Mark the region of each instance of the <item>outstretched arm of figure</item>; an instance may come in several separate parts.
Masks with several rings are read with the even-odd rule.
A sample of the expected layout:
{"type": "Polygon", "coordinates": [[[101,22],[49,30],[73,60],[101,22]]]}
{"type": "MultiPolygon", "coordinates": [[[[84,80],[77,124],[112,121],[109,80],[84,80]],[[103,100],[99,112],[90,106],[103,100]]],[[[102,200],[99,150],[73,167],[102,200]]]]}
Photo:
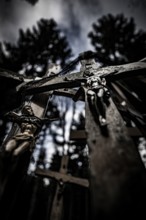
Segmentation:
{"type": "Polygon", "coordinates": [[[12,111],[9,112],[5,114],[6,119],[7,119],[12,122],[16,122],[17,123],[19,121],[20,117],[18,114],[12,111]]]}

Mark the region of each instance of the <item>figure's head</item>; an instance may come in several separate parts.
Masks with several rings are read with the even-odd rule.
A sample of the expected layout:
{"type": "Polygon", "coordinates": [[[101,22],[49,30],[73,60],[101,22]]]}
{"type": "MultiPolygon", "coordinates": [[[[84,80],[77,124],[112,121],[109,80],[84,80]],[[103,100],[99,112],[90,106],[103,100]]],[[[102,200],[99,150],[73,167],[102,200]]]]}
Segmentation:
{"type": "Polygon", "coordinates": [[[97,76],[93,76],[95,75],[92,76],[87,79],[87,85],[92,88],[98,87],[101,83],[101,78],[97,76]]]}
{"type": "Polygon", "coordinates": [[[22,110],[22,114],[29,115],[34,115],[32,108],[30,105],[25,105],[22,110]]]}

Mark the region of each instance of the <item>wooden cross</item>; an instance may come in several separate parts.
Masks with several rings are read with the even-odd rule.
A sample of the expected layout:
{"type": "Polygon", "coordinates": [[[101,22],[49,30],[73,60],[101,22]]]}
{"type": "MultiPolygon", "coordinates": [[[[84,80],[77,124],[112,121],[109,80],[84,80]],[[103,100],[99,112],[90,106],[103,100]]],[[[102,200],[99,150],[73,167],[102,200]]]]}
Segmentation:
{"type": "MultiPolygon", "coordinates": [[[[116,88],[114,84],[116,80],[120,80],[131,75],[135,76],[146,70],[146,62],[140,61],[134,63],[116,66],[112,66],[100,68],[96,66],[94,61],[90,58],[84,59],[82,55],[83,64],[83,68],[78,72],[64,76],[55,76],[57,77],[43,79],[31,84],[27,83],[17,88],[17,91],[25,95],[32,95],[50,91],[54,91],[59,94],[69,95],[69,93],[77,100],[80,95],[75,97],[74,94],[75,90],[68,92],[61,90],[65,88],[69,89],[74,88],[81,87],[81,95],[85,102],[86,113],[85,117],[86,123],[85,130],[90,153],[90,165],[91,175],[90,179],[91,197],[91,206],[92,210],[91,217],[92,220],[99,219],[111,219],[109,218],[119,219],[119,213],[122,213],[122,218],[127,218],[127,214],[131,218],[138,215],[141,209],[137,210],[137,208],[132,210],[124,207],[144,207],[144,199],[146,196],[146,174],[144,166],[141,161],[140,156],[133,142],[130,138],[122,118],[113,101],[112,97],[109,99],[110,103],[109,107],[106,107],[106,126],[107,136],[102,132],[104,129],[101,124],[95,121],[93,115],[93,111],[91,110],[88,95],[88,89],[87,81],[89,77],[96,76],[103,78],[105,78],[107,82],[113,81],[110,86],[116,88]],[[141,191],[143,194],[140,198],[141,191]]],[[[60,187],[58,184],[53,204],[52,211],[51,220],[56,220],[61,218],[62,208],[62,198],[59,204],[57,199],[60,187]],[[59,209],[54,210],[57,206],[59,209]]],[[[82,181],[66,176],[67,161],[64,168],[62,167],[59,173],[53,172],[49,172],[49,177],[56,179],[62,179],[67,182],[81,183],[82,181]]],[[[38,170],[38,174],[42,175],[42,171],[38,170]]],[[[145,130],[142,130],[143,134],[146,135],[145,130]]],[[[43,175],[46,176],[46,174],[43,170],[43,175]]],[[[34,111],[38,109],[35,107],[34,111]]]]}
{"type": "Polygon", "coordinates": [[[74,177],[68,174],[67,175],[68,168],[67,170],[69,158],[67,155],[63,155],[59,172],[52,171],[48,170],[44,170],[37,168],[35,172],[36,175],[43,177],[51,178],[57,180],[59,184],[57,186],[53,202],[52,207],[50,220],[59,220],[62,218],[63,208],[63,196],[61,190],[65,183],[70,183],[79,185],[83,187],[89,187],[89,181],[86,179],[74,177]]]}
{"type": "MultiPolygon", "coordinates": [[[[86,69],[81,67],[81,71],[78,72],[74,72],[71,74],[63,76],[58,76],[51,78],[49,77],[44,80],[39,80],[35,82],[32,83],[34,84],[28,83],[30,84],[26,83],[20,85],[17,89],[17,91],[21,92],[26,95],[29,94],[36,94],[48,91],[57,91],[60,89],[65,89],[63,88],[69,89],[77,87],[80,87],[86,80],[89,76],[90,75],[86,75],[86,69]]],[[[127,64],[115,66],[109,66],[100,68],[96,66],[94,67],[93,71],[94,75],[96,75],[100,77],[105,77],[109,79],[107,80],[115,80],[120,79],[124,77],[131,76],[132,74],[135,76],[139,74],[139,71],[144,71],[146,68],[146,63],[141,61],[138,61],[138,62],[127,64]]],[[[90,72],[92,69],[91,67],[90,72]]]]}
{"type": "MultiPolygon", "coordinates": [[[[32,97],[30,99],[29,104],[35,117],[36,117],[41,120],[45,115],[48,105],[49,98],[52,96],[52,92],[45,92],[47,93],[32,95],[32,97]]],[[[28,84],[28,85],[32,82],[34,83],[35,81],[22,76],[23,80],[14,73],[8,72],[7,74],[4,72],[2,72],[2,76],[8,77],[13,80],[16,81],[15,84],[18,83],[16,90],[19,90],[19,87],[24,86],[22,85],[28,84]],[[22,83],[18,84],[19,81],[22,83]]],[[[5,150],[5,146],[6,148],[8,142],[16,135],[19,134],[20,129],[18,125],[15,123],[13,123],[13,125],[9,133],[3,143],[3,147],[5,150]]],[[[48,69],[44,77],[42,78],[37,78],[36,81],[43,80],[50,74],[52,70],[50,66],[50,69],[48,69]]],[[[32,133],[33,136],[34,134],[36,138],[41,128],[37,128],[39,127],[37,125],[36,128],[32,133]]],[[[27,105],[27,102],[24,102],[24,107],[26,103],[27,105]]],[[[55,70],[54,72],[53,74],[56,74],[55,70]]],[[[31,142],[33,141],[29,141],[31,146],[31,142]]],[[[59,70],[57,69],[56,69],[57,72],[59,70]]],[[[50,120],[52,120],[51,118],[50,120]]],[[[11,146],[11,143],[10,144],[11,146]]]]}
{"type": "Polygon", "coordinates": [[[138,151],[129,135],[124,123],[119,113],[112,100],[110,100],[110,105],[107,109],[107,126],[109,135],[107,137],[102,135],[100,128],[96,124],[90,111],[86,96],[86,125],[87,141],[90,151],[90,168],[91,174],[90,178],[91,194],[92,219],[95,220],[101,215],[105,218],[120,218],[118,213],[122,212],[124,216],[138,215],[139,211],[135,210],[129,210],[124,211],[124,206],[139,206],[140,203],[143,208],[143,198],[139,196],[141,190],[145,193],[146,175],[145,168],[140,158],[138,151]],[[118,204],[118,209],[117,207],[115,204],[118,204]],[[126,199],[129,198],[129,201],[126,199]]]}

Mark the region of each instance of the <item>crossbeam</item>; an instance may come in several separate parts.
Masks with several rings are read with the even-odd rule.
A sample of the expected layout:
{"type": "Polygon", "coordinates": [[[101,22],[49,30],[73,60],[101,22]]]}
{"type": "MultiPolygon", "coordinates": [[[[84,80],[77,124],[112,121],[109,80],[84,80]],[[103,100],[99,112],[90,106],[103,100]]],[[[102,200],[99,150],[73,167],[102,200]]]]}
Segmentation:
{"type": "Polygon", "coordinates": [[[66,183],[70,183],[79,185],[83,187],[89,187],[89,182],[87,179],[74,177],[70,175],[67,174],[67,169],[68,161],[69,157],[66,155],[65,154],[62,158],[61,162],[60,171],[58,172],[53,171],[49,170],[50,171],[39,169],[38,167],[35,171],[35,174],[39,176],[44,177],[51,178],[56,180],[62,185],[60,186],[58,183],[56,190],[53,203],[51,214],[51,220],[57,220],[61,219],[63,206],[63,197],[61,194],[58,198],[58,196],[60,193],[60,187],[65,184],[66,183]]]}
{"type": "MultiPolygon", "coordinates": [[[[55,193],[51,211],[50,220],[61,220],[63,215],[63,198],[62,194],[64,192],[60,189],[64,186],[62,185],[57,184],[56,192],[55,193]]],[[[66,174],[67,170],[68,163],[69,157],[67,155],[63,155],[62,159],[61,160],[60,173],[65,174],[66,174]]]]}
{"type": "MultiPolygon", "coordinates": [[[[81,62],[82,66],[80,71],[62,76],[46,77],[33,82],[25,80],[22,84],[22,80],[18,80],[19,85],[17,86],[16,91],[23,96],[32,95],[31,105],[35,116],[42,118],[45,113],[48,99],[48,95],[53,94],[71,97],[75,101],[80,99],[85,100],[86,119],[85,132],[80,138],[86,138],[89,149],[90,167],[91,215],[91,219],[119,219],[119,213],[123,213],[123,220],[126,216],[125,207],[134,207],[136,203],[136,207],[144,207],[144,199],[146,195],[146,178],[145,169],[137,149],[129,136],[140,136],[139,130],[133,129],[128,131],[111,97],[109,101],[105,95],[108,95],[106,82],[115,83],[115,81],[131,76],[136,76],[140,74],[145,75],[146,63],[142,61],[139,61],[134,63],[100,68],[95,65],[95,59],[88,59],[81,62]],[[77,92],[71,88],[79,88],[77,92]]],[[[62,158],[59,172],[36,169],[35,174],[44,177],[52,178],[58,181],[52,207],[50,220],[61,220],[63,211],[63,186],[67,183],[73,183],[85,187],[89,187],[89,183],[87,179],[78,178],[67,174],[68,160],[70,159],[65,154],[62,158]]],[[[76,140],[78,138],[77,133],[73,135],[76,140]]],[[[128,210],[128,214],[131,218],[131,210],[128,210]]],[[[132,209],[133,213],[139,212],[135,209],[132,209]]],[[[123,95],[119,94],[123,100],[123,95]]]]}
{"type": "Polygon", "coordinates": [[[73,176],[61,173],[49,170],[47,171],[48,170],[44,170],[37,168],[35,172],[35,174],[39,176],[51,178],[57,180],[58,182],[69,183],[75,184],[85,187],[87,187],[88,189],[89,185],[89,181],[86,179],[74,177],[73,176]]]}
{"type": "Polygon", "coordinates": [[[85,130],[71,130],[70,135],[70,140],[86,140],[87,137],[86,134],[85,130]]]}
{"type": "MultiPolygon", "coordinates": [[[[73,88],[81,86],[81,84],[85,82],[85,78],[87,78],[86,73],[83,71],[79,71],[81,72],[76,72],[68,75],[66,76],[57,76],[53,78],[46,77],[46,79],[42,81],[43,80],[37,80],[36,82],[30,83],[26,83],[23,85],[18,87],[17,90],[22,92],[23,94],[28,95],[50,91],[65,88],[73,88]]],[[[112,79],[113,81],[119,79],[129,76],[133,76],[138,75],[141,70],[142,74],[146,74],[142,71],[146,69],[146,63],[141,61],[139,61],[133,63],[115,66],[110,66],[101,68],[97,68],[92,72],[89,74],[95,75],[100,77],[104,77],[110,80],[112,79]]]]}

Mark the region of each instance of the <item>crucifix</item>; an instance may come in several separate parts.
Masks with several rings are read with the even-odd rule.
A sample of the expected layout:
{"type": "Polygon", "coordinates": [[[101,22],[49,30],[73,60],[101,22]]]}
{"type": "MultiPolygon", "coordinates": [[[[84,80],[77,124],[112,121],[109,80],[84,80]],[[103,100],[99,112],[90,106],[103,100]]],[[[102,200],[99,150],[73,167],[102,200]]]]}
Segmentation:
{"type": "MultiPolygon", "coordinates": [[[[138,195],[142,189],[145,195],[146,176],[144,166],[142,163],[138,152],[129,134],[129,127],[127,128],[123,119],[128,118],[132,129],[136,131],[138,135],[145,136],[145,127],[146,125],[145,116],[134,104],[138,102],[140,98],[138,98],[125,87],[125,82],[130,88],[130,84],[127,81],[128,77],[139,77],[145,77],[146,62],[140,61],[134,63],[116,66],[102,67],[98,67],[93,56],[96,54],[89,52],[80,54],[81,67],[80,71],[65,75],[58,75],[51,77],[47,77],[34,82],[25,83],[17,87],[16,91],[24,96],[31,95],[35,97],[40,96],[46,92],[52,92],[52,94],[63,95],[70,97],[75,101],[81,100],[85,101],[85,118],[86,124],[84,133],[86,137],[90,155],[90,170],[91,174],[89,179],[91,192],[92,216],[93,220],[99,217],[104,219],[112,217],[119,219],[118,212],[121,213],[125,206],[137,204],[140,203],[143,207],[143,197],[139,199],[138,195]]],[[[67,182],[72,181],[77,183],[77,179],[66,176],[62,171],[59,173],[52,172],[44,173],[44,171],[37,170],[37,174],[46,175],[57,180],[60,178],[67,182]]],[[[127,215],[131,216],[131,209],[127,215]]],[[[36,115],[38,117],[42,117],[42,114],[36,115]]],[[[125,212],[122,216],[126,216],[125,212]]],[[[37,108],[34,107],[35,112],[37,108]]],[[[78,183],[83,182],[79,180],[78,183]]]]}
{"type": "Polygon", "coordinates": [[[58,183],[54,197],[51,211],[50,220],[60,220],[62,219],[63,211],[63,192],[65,185],[65,184],[69,183],[79,185],[83,187],[89,187],[89,181],[86,179],[82,178],[74,177],[68,174],[67,175],[68,170],[68,166],[69,156],[65,155],[63,155],[61,160],[61,164],[59,172],[57,172],[49,170],[43,170],[39,168],[36,169],[35,174],[39,176],[44,177],[55,179],[58,183]]]}
{"type": "MultiPolygon", "coordinates": [[[[10,132],[4,141],[3,146],[6,152],[12,152],[13,150],[13,155],[17,156],[18,155],[29,149],[31,152],[35,145],[35,140],[39,132],[44,124],[52,120],[56,120],[56,118],[44,118],[47,109],[49,98],[53,97],[52,96],[52,92],[48,92],[46,93],[33,95],[30,97],[29,104],[25,101],[22,108],[21,113],[20,115],[16,113],[13,111],[7,112],[6,117],[8,120],[13,122],[13,125],[10,132]]],[[[56,68],[56,73],[54,69],[52,73],[52,66],[51,64],[46,73],[42,79],[46,78],[47,76],[52,77],[52,75],[55,75],[58,70],[58,68],[56,68]]],[[[28,83],[28,85],[31,81],[26,78],[26,80],[24,77],[24,82],[19,85],[18,86],[28,83]]],[[[40,80],[40,78],[37,78],[36,81],[40,80]]]]}
{"type": "MultiPolygon", "coordinates": [[[[22,97],[25,102],[21,103],[22,107],[20,105],[18,110],[18,104],[16,110],[11,109],[10,106],[6,105],[12,110],[6,114],[7,119],[12,122],[12,125],[10,131],[6,137],[3,142],[2,149],[2,154],[4,159],[4,164],[7,163],[8,165],[7,157],[9,160],[9,168],[7,165],[8,172],[5,172],[5,166],[2,171],[3,175],[1,181],[1,189],[0,194],[5,194],[7,184],[14,174],[14,177],[18,171],[18,179],[14,180],[17,189],[17,186],[21,180],[21,173],[27,172],[26,167],[29,163],[30,158],[35,146],[36,139],[43,125],[47,122],[57,118],[45,118],[46,110],[47,110],[48,102],[52,95],[50,91],[49,93],[38,94],[30,96],[29,100],[22,97]],[[19,164],[22,160],[21,169],[19,171],[19,164]],[[16,165],[18,169],[14,169],[16,165]],[[23,158],[25,159],[25,164],[24,162],[23,158]],[[6,156],[6,162],[5,160],[6,156]]],[[[19,87],[18,81],[22,85],[31,81],[27,79],[19,80],[19,77],[10,73],[10,76],[6,73],[6,77],[12,78],[12,79],[17,81],[19,87]]],[[[12,105],[16,107],[14,100],[12,105]]],[[[16,101],[18,99],[15,97],[16,101]]]]}

